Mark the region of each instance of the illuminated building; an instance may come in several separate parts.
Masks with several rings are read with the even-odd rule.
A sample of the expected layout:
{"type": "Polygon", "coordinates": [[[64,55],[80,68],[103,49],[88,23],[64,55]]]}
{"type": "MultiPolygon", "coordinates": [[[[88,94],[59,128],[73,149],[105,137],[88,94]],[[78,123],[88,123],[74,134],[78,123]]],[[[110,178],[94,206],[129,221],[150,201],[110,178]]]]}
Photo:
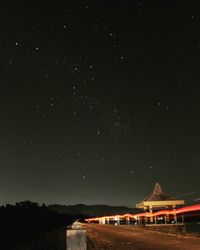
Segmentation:
{"type": "MultiPolygon", "coordinates": [[[[179,200],[175,199],[167,194],[163,192],[163,191],[159,183],[156,183],[154,189],[152,193],[141,202],[137,204],[136,203],[136,207],[142,209],[147,212],[154,213],[152,212],[157,211],[165,209],[169,209],[174,210],[181,207],[185,204],[185,201],[183,200],[179,200]]],[[[175,212],[173,220],[175,224],[177,222],[177,218],[175,212]]],[[[164,218],[166,224],[169,219],[166,215],[164,218]]],[[[152,223],[153,221],[153,217],[150,217],[150,222],[152,223]]],[[[156,217],[155,219],[155,224],[156,222],[156,217]]],[[[183,217],[182,220],[183,222],[183,217]]]]}
{"type": "Polygon", "coordinates": [[[163,209],[174,209],[178,207],[180,207],[185,204],[185,201],[183,200],[178,200],[173,198],[167,194],[163,192],[161,187],[159,183],[156,183],[154,189],[152,193],[141,202],[137,204],[136,205],[137,208],[144,209],[144,211],[153,212],[153,211],[157,211],[163,209]]]}

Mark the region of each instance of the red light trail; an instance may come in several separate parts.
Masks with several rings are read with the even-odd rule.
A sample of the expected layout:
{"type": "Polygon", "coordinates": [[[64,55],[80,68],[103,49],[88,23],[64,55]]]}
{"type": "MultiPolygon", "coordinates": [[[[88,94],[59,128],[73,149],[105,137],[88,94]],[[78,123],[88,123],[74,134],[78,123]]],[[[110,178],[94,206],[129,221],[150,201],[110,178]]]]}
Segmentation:
{"type": "Polygon", "coordinates": [[[127,217],[136,219],[138,217],[152,217],[161,215],[180,214],[191,212],[193,212],[200,211],[200,204],[196,204],[198,205],[193,205],[180,208],[172,210],[163,210],[152,213],[148,212],[146,212],[135,214],[129,214],[129,213],[122,215],[116,215],[108,216],[98,217],[86,219],[87,222],[96,221],[98,221],[100,219],[114,219],[115,217],[119,219],[122,219],[127,218],[127,217]]]}

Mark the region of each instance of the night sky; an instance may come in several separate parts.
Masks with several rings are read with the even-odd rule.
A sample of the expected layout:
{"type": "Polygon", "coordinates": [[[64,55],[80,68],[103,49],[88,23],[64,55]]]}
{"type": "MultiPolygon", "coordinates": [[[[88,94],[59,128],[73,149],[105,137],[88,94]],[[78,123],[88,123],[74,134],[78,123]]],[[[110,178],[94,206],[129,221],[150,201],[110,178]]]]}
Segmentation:
{"type": "Polygon", "coordinates": [[[122,205],[133,206],[151,192],[154,184],[157,180],[166,192],[176,197],[193,192],[200,197],[199,179],[200,175],[200,23],[199,8],[190,1],[184,5],[183,1],[98,0],[44,1],[3,0],[0,4],[0,204],[11,203],[22,200],[29,200],[47,203],[76,204],[76,203],[122,205]]]}

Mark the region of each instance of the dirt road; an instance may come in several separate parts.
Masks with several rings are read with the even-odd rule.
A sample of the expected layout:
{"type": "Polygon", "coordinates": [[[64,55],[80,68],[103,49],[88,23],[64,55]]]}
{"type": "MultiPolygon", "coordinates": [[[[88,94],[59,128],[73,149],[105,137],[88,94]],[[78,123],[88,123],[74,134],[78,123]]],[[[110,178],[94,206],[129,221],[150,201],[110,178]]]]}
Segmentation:
{"type": "Polygon", "coordinates": [[[162,233],[154,232],[150,232],[133,226],[125,227],[121,226],[88,224],[84,226],[87,230],[88,240],[88,250],[149,250],[200,250],[200,239],[193,237],[187,237],[171,235],[162,233]]]}

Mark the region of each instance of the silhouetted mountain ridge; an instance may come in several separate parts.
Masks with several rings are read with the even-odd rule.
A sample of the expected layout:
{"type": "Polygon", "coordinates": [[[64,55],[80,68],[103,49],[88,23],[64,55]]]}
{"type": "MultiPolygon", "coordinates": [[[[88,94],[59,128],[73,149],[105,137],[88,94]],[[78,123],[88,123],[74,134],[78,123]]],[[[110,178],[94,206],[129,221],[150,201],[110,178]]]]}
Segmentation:
{"type": "Polygon", "coordinates": [[[132,208],[124,206],[119,206],[99,205],[87,205],[83,204],[69,205],[63,205],[55,204],[53,205],[49,205],[48,207],[49,209],[60,213],[67,214],[75,215],[80,214],[84,215],[97,216],[110,215],[119,214],[132,213],[136,213],[140,212],[140,210],[135,208],[132,208]]]}

